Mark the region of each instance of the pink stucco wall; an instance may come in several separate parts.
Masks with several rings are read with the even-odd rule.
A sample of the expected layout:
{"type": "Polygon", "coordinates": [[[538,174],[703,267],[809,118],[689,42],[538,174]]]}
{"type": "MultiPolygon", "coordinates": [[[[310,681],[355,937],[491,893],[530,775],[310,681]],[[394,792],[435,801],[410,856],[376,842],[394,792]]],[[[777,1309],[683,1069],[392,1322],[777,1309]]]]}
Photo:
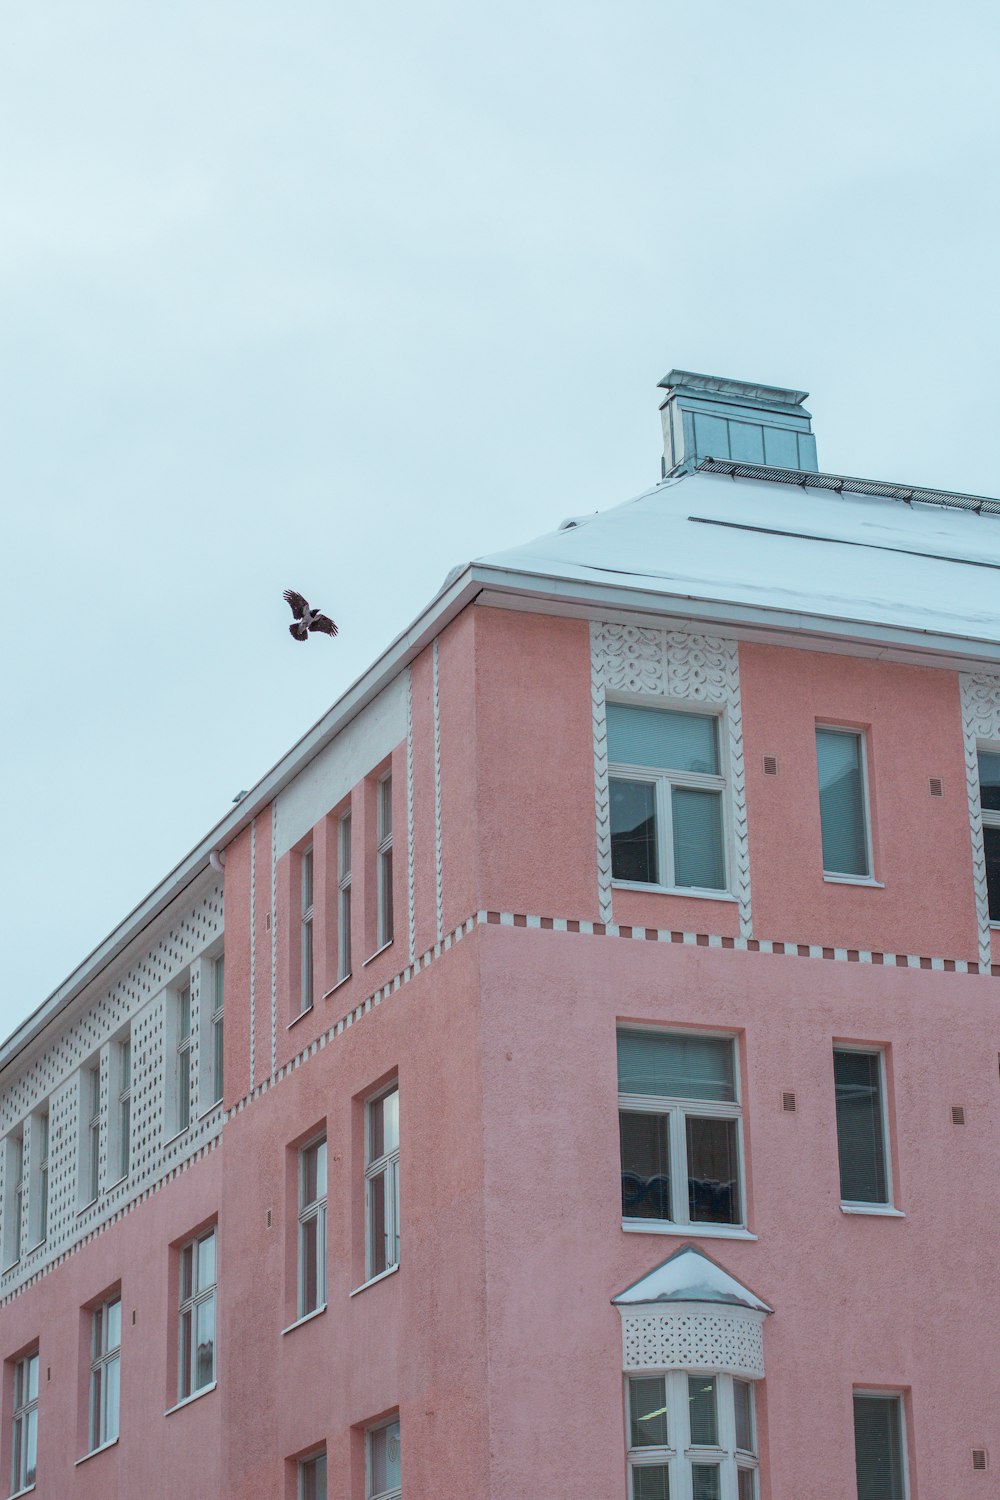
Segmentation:
{"type": "Polygon", "coordinates": [[[739,1040],[750,1239],[690,1237],[776,1309],[764,1333],[767,1373],[758,1395],[764,1500],[849,1500],[854,1493],[851,1388],[883,1386],[907,1392],[912,1500],[972,1500],[988,1492],[968,1461],[973,1446],[1000,1454],[1000,1366],[982,1354],[996,1343],[996,1164],[1000,1157],[1000,1025],[990,977],[853,962],[859,949],[970,960],[978,953],[956,674],[779,647],[739,646],[755,939],[817,945],[828,957],[735,951],[736,904],[620,890],[612,896],[620,936],[532,929],[527,920],[598,920],[588,622],[474,607],[438,640],[436,719],[433,649],[412,665],[414,971],[410,953],[405,741],[350,791],[355,843],[352,978],[336,988],[336,826],[343,797],[276,867],[277,910],[271,911],[271,816],[258,815],[253,890],[249,829],[226,850],[226,1123],[221,1143],[15,1298],[2,1312],[4,1359],[41,1339],[39,1500],[150,1495],[293,1500],[294,1456],[327,1443],[331,1500],[364,1500],[363,1427],[399,1409],[406,1500],[537,1500],[537,1496],[626,1496],[620,1319],[610,1299],[685,1243],[674,1234],[623,1232],[620,1216],[615,1031],[619,1021],[731,1031],[739,1040]],[[886,1047],[895,1199],[905,1218],[846,1217],[840,1210],[832,1064],[835,1040],[886,1047]],[[878,888],[835,887],[822,880],[814,737],[816,721],[863,727],[869,738],[878,888]],[[171,1248],[213,1217],[220,1226],[219,1388],[166,1418],[173,1383],[171,1248]],[[396,1076],[401,1098],[402,1253],[399,1271],[357,1293],[363,1270],[363,1099],[396,1076]],[[81,1466],[81,1309],[120,1282],[124,1307],[122,1440],[81,1466]],[[328,1309],[286,1334],[295,1317],[296,1147],[325,1126],[329,1145],[328,1309]],[[392,764],[396,938],[374,958],[373,777],[392,764]],[[316,1005],[299,1019],[297,857],[311,838],[316,862],[316,1005]],[[446,934],[475,912],[505,913],[437,951],[438,911],[446,934]],[[271,1081],[272,934],[276,934],[276,1056],[284,1076],[271,1081]],[[633,939],[631,927],[703,935],[704,944],[633,939]],[[250,1067],[251,913],[253,909],[254,1066],[250,1067]],[[763,776],[762,756],[778,756],[779,776],[763,776]],[[946,796],[929,798],[928,777],[942,777],[946,796]],[[353,1023],[328,1041],[329,1027],[351,1013],[353,1023]],[[952,1125],[950,1106],[964,1105],[967,1124],[952,1125]]]}

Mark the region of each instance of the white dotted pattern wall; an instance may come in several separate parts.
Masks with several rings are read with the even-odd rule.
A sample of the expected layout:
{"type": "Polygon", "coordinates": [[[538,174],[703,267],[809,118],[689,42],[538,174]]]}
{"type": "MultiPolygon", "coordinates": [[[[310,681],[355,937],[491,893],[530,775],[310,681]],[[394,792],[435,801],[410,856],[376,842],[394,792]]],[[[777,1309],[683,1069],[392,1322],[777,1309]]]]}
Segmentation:
{"type": "MultiPolygon", "coordinates": [[[[192,1080],[199,1080],[200,1006],[206,966],[195,962],[207,950],[218,951],[223,928],[222,885],[213,884],[199,894],[188,892],[147,951],[114,979],[73,1022],[60,1031],[49,1047],[0,1093],[0,1136],[24,1125],[27,1198],[20,1261],[0,1276],[0,1296],[4,1299],[195,1154],[221,1131],[223,1115],[221,1104],[200,1116],[196,1091],[192,1100],[190,1128],[168,1142],[167,1010],[179,981],[191,984],[192,1080]],[[34,1249],[27,1244],[32,1191],[38,1191],[31,1161],[32,1128],[39,1109],[49,1109],[49,1206],[47,1239],[34,1249]],[[128,1175],[115,1183],[119,1158],[115,1150],[118,1103],[114,1042],[131,1035],[131,1144],[128,1175]],[[90,1108],[84,1069],[100,1067],[99,1193],[96,1201],[80,1211],[82,1166],[90,1108]]],[[[0,1203],[6,1213],[8,1196],[2,1177],[5,1153],[0,1152],[0,1203]]]]}
{"type": "Polygon", "coordinates": [[[763,1314],[737,1307],[687,1304],[668,1308],[656,1307],[622,1313],[623,1367],[626,1372],[654,1369],[701,1369],[725,1372],[749,1379],[761,1379],[764,1375],[763,1340],[763,1314]]]}

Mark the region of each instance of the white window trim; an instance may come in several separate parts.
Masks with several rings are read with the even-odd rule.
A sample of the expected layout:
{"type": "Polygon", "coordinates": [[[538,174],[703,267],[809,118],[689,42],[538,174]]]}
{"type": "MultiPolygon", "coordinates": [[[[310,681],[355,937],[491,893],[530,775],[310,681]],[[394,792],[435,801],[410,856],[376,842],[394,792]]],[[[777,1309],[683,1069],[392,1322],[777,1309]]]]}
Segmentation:
{"type": "Polygon", "coordinates": [[[297,1297],[298,1323],[326,1308],[327,1302],[327,1191],[325,1182],[322,1195],[308,1202],[304,1202],[305,1188],[305,1169],[307,1153],[327,1142],[326,1132],[322,1132],[304,1144],[298,1151],[297,1297]],[[317,1223],[317,1305],[312,1308],[304,1308],[303,1301],[305,1286],[304,1264],[305,1229],[314,1219],[317,1223]]]}
{"type": "MultiPolygon", "coordinates": [[[[876,877],[872,831],[871,802],[868,763],[867,731],[847,726],[817,721],[815,725],[816,733],[827,732],[852,736],[860,741],[860,758],[862,793],[862,807],[864,824],[867,873],[859,876],[848,873],[827,870],[823,864],[823,878],[825,882],[884,888],[884,884],[878,881],[876,877]]],[[[817,752],[817,793],[821,800],[818,779],[818,756],[817,752]]],[[[822,837],[821,833],[821,858],[822,854],[822,837]]]]}
{"type": "MultiPolygon", "coordinates": [[[[836,1042],[833,1047],[833,1053],[846,1052],[878,1057],[881,1112],[881,1121],[887,1197],[884,1202],[840,1199],[840,1208],[846,1213],[891,1217],[906,1217],[896,1206],[892,1167],[891,1140],[889,1129],[889,1103],[885,1048],[861,1044],[836,1042]]],[[[840,1164],[838,1135],[837,1169],[839,1186],[840,1164]]]]}
{"type": "Polygon", "coordinates": [[[182,1134],[190,1128],[194,1115],[192,1103],[195,1015],[194,1010],[192,976],[188,975],[169,995],[174,1008],[174,1060],[173,1093],[173,1137],[182,1134]],[[185,995],[187,999],[188,1027],[186,1037],[183,1030],[183,1019],[185,995]],[[187,1060],[187,1082],[186,1097],[182,1082],[185,1055],[187,1060]]]}
{"type": "Polygon", "coordinates": [[[852,1390],[852,1438],[853,1436],[853,1401],[855,1397],[892,1401],[896,1403],[899,1416],[900,1430],[900,1443],[903,1489],[903,1500],[909,1500],[910,1492],[910,1483],[908,1453],[908,1442],[905,1391],[900,1389],[881,1389],[857,1387],[852,1390]]]}
{"type": "Polygon", "coordinates": [[[24,1126],[23,1121],[20,1126],[10,1132],[5,1139],[5,1174],[4,1245],[3,1250],[4,1272],[11,1269],[21,1261],[24,1233],[24,1211],[26,1194],[24,1126]]]}
{"type": "Polygon", "coordinates": [[[100,1169],[100,1139],[102,1116],[100,1072],[100,1055],[80,1069],[80,1124],[78,1176],[78,1212],[83,1212],[97,1202],[101,1192],[100,1169]]]}
{"type": "Polygon", "coordinates": [[[607,694],[606,709],[614,706],[635,707],[656,712],[686,713],[715,720],[720,770],[718,775],[676,771],[612,761],[608,762],[608,796],[612,779],[654,783],[654,797],[658,872],[661,878],[657,883],[627,881],[612,877],[612,887],[671,895],[694,896],[706,899],[737,901],[732,885],[735,861],[731,800],[732,782],[725,706],[696,701],[651,699],[644,695],[607,694]],[[719,792],[722,811],[722,855],[724,867],[724,886],[717,888],[679,886],[673,881],[674,863],[671,808],[669,787],[674,786],[719,792]]]}
{"type": "Polygon", "coordinates": [[[51,1119],[49,1105],[47,1100],[29,1116],[29,1168],[27,1191],[29,1253],[45,1243],[48,1237],[50,1179],[51,1119]]]}
{"type": "Polygon", "coordinates": [[[376,952],[386,947],[394,940],[394,904],[392,900],[392,860],[393,838],[392,799],[392,770],[380,777],[376,785],[376,833],[377,837],[376,860],[376,889],[377,903],[376,952]],[[389,804],[389,829],[385,829],[385,803],[387,799],[389,804]],[[392,920],[387,919],[389,910],[393,913],[392,920]],[[388,884],[388,902],[385,894],[388,884]]]}
{"type": "MultiPolygon", "coordinates": [[[[624,1407],[628,1473],[628,1496],[632,1500],[635,1470],[642,1467],[667,1465],[671,1498],[691,1495],[691,1466],[700,1463],[717,1466],[720,1470],[720,1500],[737,1500],[738,1473],[741,1468],[759,1476],[759,1435],[753,1380],[742,1380],[751,1389],[751,1420],[753,1440],[757,1446],[752,1450],[737,1449],[734,1381],[741,1378],[722,1371],[653,1368],[649,1370],[630,1371],[624,1379],[624,1407]],[[663,1446],[631,1447],[631,1380],[665,1379],[668,1445],[663,1446]],[[715,1380],[718,1444],[696,1445],[683,1439],[690,1438],[688,1381],[701,1376],[715,1380]]],[[[759,1478],[755,1477],[756,1492],[759,1496],[759,1478]]]]}
{"type": "Polygon", "coordinates": [[[398,1079],[365,1101],[365,1257],[366,1277],[365,1286],[399,1266],[400,1223],[399,1194],[400,1170],[400,1145],[376,1158],[371,1158],[372,1110],[393,1092],[399,1093],[398,1079]],[[372,1209],[373,1185],[377,1178],[382,1178],[382,1190],[386,1195],[386,1238],[396,1250],[396,1258],[390,1261],[381,1272],[373,1272],[372,1237],[373,1228],[372,1209]],[[394,1191],[389,1194],[387,1186],[394,1182],[394,1191]],[[394,1177],[391,1169],[395,1165],[394,1177]]]}
{"type": "Polygon", "coordinates": [[[332,994],[334,989],[351,976],[351,897],[352,875],[352,826],[351,813],[349,809],[339,817],[337,824],[338,876],[337,983],[327,994],[332,994]]]}
{"type": "Polygon", "coordinates": [[[107,1367],[114,1362],[119,1364],[119,1403],[118,1422],[120,1427],[121,1330],[123,1325],[121,1314],[121,1292],[104,1300],[91,1310],[91,1355],[89,1377],[89,1411],[88,1434],[92,1443],[95,1431],[94,1390],[96,1373],[101,1373],[101,1399],[103,1410],[99,1413],[97,1426],[99,1441],[90,1448],[84,1457],[88,1457],[118,1441],[119,1431],[113,1438],[102,1435],[106,1422],[107,1367]],[[106,1343],[107,1331],[107,1320],[109,1309],[117,1304],[119,1308],[119,1341],[112,1349],[104,1348],[95,1353],[95,1327],[97,1314],[101,1314],[101,1331],[102,1345],[106,1343]]]}
{"type": "Polygon", "coordinates": [[[114,1107],[113,1111],[114,1125],[113,1139],[109,1144],[109,1187],[129,1178],[132,1164],[131,1139],[131,1104],[133,1064],[131,1030],[115,1038],[111,1045],[112,1079],[114,1107]],[[123,1082],[124,1072],[123,1061],[126,1046],[129,1054],[129,1082],[127,1088],[123,1082]],[[127,1131],[123,1130],[123,1118],[127,1104],[129,1127],[127,1131]],[[115,1175],[111,1177],[112,1169],[115,1175]]]}
{"type": "MultiPolygon", "coordinates": [[[[206,1110],[222,1103],[224,1098],[225,1066],[224,1041],[225,990],[225,952],[220,952],[215,958],[209,961],[211,1005],[203,1008],[207,1011],[207,1023],[204,1029],[207,1046],[207,1056],[203,1074],[209,1081],[207,1092],[210,1097],[206,1105],[206,1110]],[[216,1037],[220,1032],[222,1037],[220,1061],[217,1077],[216,1072],[216,1037]]],[[[202,976],[202,996],[204,992],[205,971],[203,967],[202,976]]]]}
{"type": "Polygon", "coordinates": [[[616,1033],[627,1032],[637,1035],[672,1035],[728,1041],[732,1047],[733,1055],[735,1101],[730,1103],[654,1095],[618,1094],[618,1112],[670,1115],[669,1150],[672,1211],[682,1210],[678,1217],[664,1220],[622,1216],[622,1229],[631,1232],[652,1232],[727,1238],[754,1238],[747,1227],[746,1177],[740,1068],[739,1039],[731,1033],[702,1030],[687,1032],[636,1026],[619,1026],[616,1033]],[[691,1220],[687,1194],[687,1148],[685,1120],[688,1114],[703,1118],[736,1119],[738,1182],[740,1218],[734,1225],[691,1220]]]}
{"type": "Polygon", "coordinates": [[[365,1488],[366,1500],[402,1500],[403,1491],[401,1486],[387,1490],[375,1492],[373,1488],[372,1463],[372,1443],[374,1435],[394,1425],[400,1425],[400,1414],[396,1413],[389,1418],[366,1429],[366,1477],[365,1488]]]}
{"type": "Polygon", "coordinates": [[[299,1016],[308,1013],[314,1007],[315,988],[314,910],[315,906],[315,870],[314,849],[311,843],[302,850],[300,858],[300,921],[301,937],[300,960],[300,1005],[299,1016]]]}

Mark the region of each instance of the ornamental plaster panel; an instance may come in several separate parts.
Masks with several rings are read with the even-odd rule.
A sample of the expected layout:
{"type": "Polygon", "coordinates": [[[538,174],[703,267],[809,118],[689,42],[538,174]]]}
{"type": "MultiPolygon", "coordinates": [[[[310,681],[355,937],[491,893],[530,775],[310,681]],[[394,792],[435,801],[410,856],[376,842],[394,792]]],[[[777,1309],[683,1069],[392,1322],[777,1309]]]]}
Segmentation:
{"type": "Polygon", "coordinates": [[[763,1322],[766,1315],[749,1309],[713,1304],[679,1303],[622,1310],[623,1370],[628,1373],[650,1370],[688,1369],[718,1371],[749,1379],[762,1379],[764,1375],[763,1322]]]}
{"type": "Polygon", "coordinates": [[[979,741],[1000,742],[1000,676],[988,673],[961,673],[960,686],[975,898],[976,906],[980,964],[989,965],[991,961],[991,949],[984,841],[978,767],[979,741]]]}
{"type": "Polygon", "coordinates": [[[727,783],[732,841],[731,885],[738,902],[741,937],[752,937],[752,924],[738,643],[727,637],[594,620],[591,624],[591,678],[595,776],[598,892],[601,921],[612,922],[613,915],[606,709],[607,693],[633,694],[670,701],[699,702],[722,708],[728,765],[727,783]]]}

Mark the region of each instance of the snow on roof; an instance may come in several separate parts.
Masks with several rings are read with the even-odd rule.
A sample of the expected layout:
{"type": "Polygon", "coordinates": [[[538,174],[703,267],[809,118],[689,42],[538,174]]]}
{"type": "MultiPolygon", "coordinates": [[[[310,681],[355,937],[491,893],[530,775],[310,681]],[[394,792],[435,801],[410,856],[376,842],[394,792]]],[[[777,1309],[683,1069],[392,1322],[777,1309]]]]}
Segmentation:
{"type": "Polygon", "coordinates": [[[758,1312],[771,1313],[771,1308],[694,1245],[687,1245],[677,1251],[660,1265],[612,1299],[613,1304],[619,1306],[647,1304],[661,1302],[709,1302],[748,1307],[758,1312]]]}
{"type": "Polygon", "coordinates": [[[567,521],[560,529],[518,547],[478,559],[483,566],[572,581],[625,585],[669,598],[694,599],[757,610],[767,608],[838,621],[907,629],[1000,645],[1000,518],[931,504],[910,503],[869,494],[834,490],[697,471],[667,479],[637,498],[609,510],[567,521]]]}

